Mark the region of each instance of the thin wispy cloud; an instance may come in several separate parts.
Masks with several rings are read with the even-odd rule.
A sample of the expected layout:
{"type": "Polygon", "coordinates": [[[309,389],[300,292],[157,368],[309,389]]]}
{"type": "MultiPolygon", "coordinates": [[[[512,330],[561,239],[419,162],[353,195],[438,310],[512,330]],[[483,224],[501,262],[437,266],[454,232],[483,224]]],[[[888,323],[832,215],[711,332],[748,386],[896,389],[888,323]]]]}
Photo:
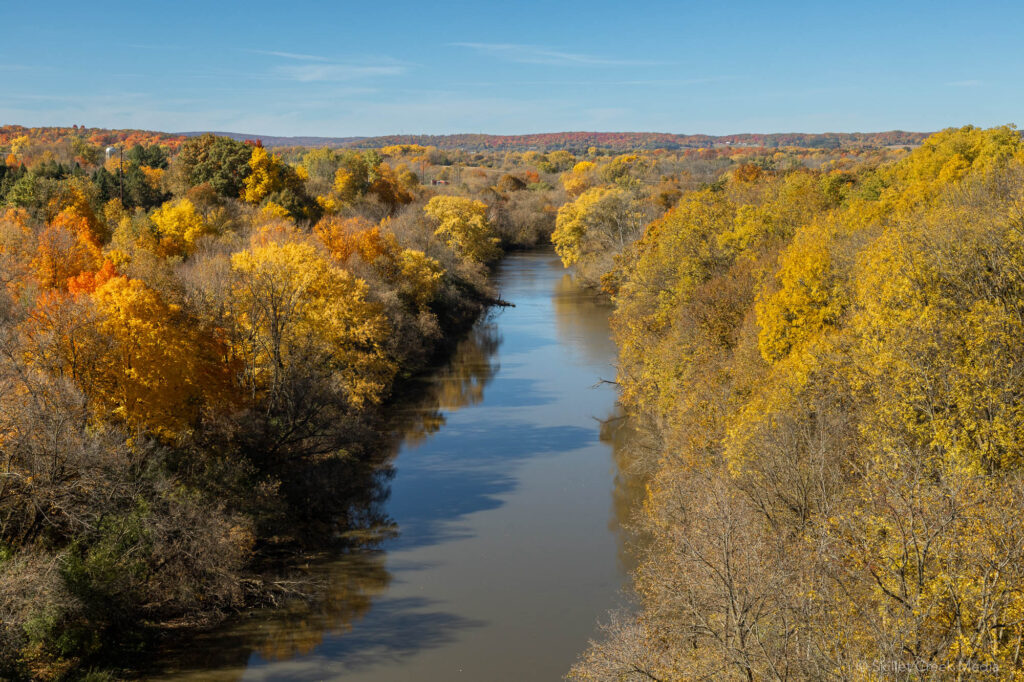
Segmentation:
{"type": "Polygon", "coordinates": [[[952,81],[944,84],[948,87],[978,87],[984,85],[984,82],[980,80],[962,80],[958,81],[952,81]]]}
{"type": "Polygon", "coordinates": [[[166,44],[154,44],[150,43],[146,44],[134,43],[128,43],[123,46],[128,48],[145,50],[164,51],[180,51],[189,50],[190,48],[184,45],[166,44]]]}
{"type": "Polygon", "coordinates": [[[740,76],[710,76],[706,77],[702,77],[678,79],[661,79],[631,80],[617,81],[609,84],[613,85],[654,86],[682,86],[701,85],[733,81],[742,77],[740,76]]]}
{"type": "Polygon", "coordinates": [[[250,49],[245,51],[250,53],[276,57],[294,60],[306,61],[329,62],[329,58],[321,56],[281,51],[274,51],[250,49]]]}
{"type": "Polygon", "coordinates": [[[664,65],[664,62],[612,58],[587,54],[567,52],[540,46],[504,43],[490,43],[460,42],[450,44],[450,46],[470,49],[508,61],[527,64],[594,66],[649,66],[664,65]]]}
{"type": "MultiPolygon", "coordinates": [[[[253,49],[247,48],[226,48],[225,51],[230,52],[239,52],[251,54],[256,54],[293,60],[327,62],[331,61],[329,58],[321,56],[301,53],[295,53],[286,51],[253,49]]],[[[195,49],[186,45],[162,44],[142,44],[128,43],[125,47],[136,49],[166,51],[183,51],[195,49]]]]}
{"type": "Polygon", "coordinates": [[[5,93],[5,98],[12,100],[51,102],[81,102],[87,99],[93,102],[103,101],[108,102],[122,102],[128,100],[137,100],[151,97],[148,93],[119,92],[119,93],[98,94],[87,96],[68,94],[56,94],[52,95],[35,93],[5,93]]]}
{"type": "Polygon", "coordinates": [[[714,76],[709,77],[681,79],[611,80],[541,80],[519,81],[473,81],[461,82],[454,84],[463,87],[496,87],[501,88],[514,87],[597,87],[620,86],[655,87],[680,87],[718,83],[737,80],[740,76],[714,76]]]}
{"type": "Polygon", "coordinates": [[[273,74],[283,78],[305,83],[314,82],[348,81],[362,78],[366,78],[403,75],[408,69],[403,65],[397,64],[383,64],[369,65],[324,63],[277,67],[273,74]]]}

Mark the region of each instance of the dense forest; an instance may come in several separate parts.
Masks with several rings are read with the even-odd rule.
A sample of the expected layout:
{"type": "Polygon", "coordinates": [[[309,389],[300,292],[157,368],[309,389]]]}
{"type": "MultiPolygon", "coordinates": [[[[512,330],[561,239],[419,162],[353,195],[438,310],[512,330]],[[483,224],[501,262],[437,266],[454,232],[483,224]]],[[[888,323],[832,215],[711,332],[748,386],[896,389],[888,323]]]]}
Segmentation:
{"type": "Polygon", "coordinates": [[[641,562],[634,576],[639,609],[615,614],[569,674],[590,680],[865,679],[877,674],[872,665],[905,662],[999,678],[1022,667],[1024,554],[1021,383],[1024,330],[1024,144],[1014,128],[947,130],[929,137],[912,133],[711,137],[560,134],[552,136],[352,139],[345,149],[282,138],[279,145],[210,134],[3,126],[0,137],[0,678],[76,679],[128,659],[166,631],[208,624],[239,608],[269,604],[301,587],[280,577],[302,553],[370,541],[388,532],[386,519],[368,513],[387,442],[381,423],[417,376],[455,347],[475,319],[498,300],[489,275],[503,251],[553,244],[564,264],[614,303],[613,332],[619,348],[618,389],[637,437],[621,461],[647,490],[632,522],[641,562]]]}
{"type": "Polygon", "coordinates": [[[646,501],[634,519],[643,557],[634,577],[640,610],[614,614],[570,675],[585,680],[1019,679],[1024,639],[1024,529],[1020,512],[1024,499],[1022,373],[1024,358],[1024,148],[1017,130],[965,128],[942,131],[900,158],[784,168],[747,163],[730,166],[716,182],[684,192],[667,212],[651,221],[627,174],[589,187],[559,211],[554,240],[566,264],[576,264],[609,292],[615,303],[613,326],[620,353],[618,380],[621,397],[643,433],[628,460],[646,483],[646,501]]]}
{"type": "Polygon", "coordinates": [[[210,135],[179,140],[124,131],[105,134],[69,129],[21,129],[5,140],[0,168],[0,615],[0,678],[69,678],[125,658],[162,628],[202,623],[242,606],[274,602],[282,592],[295,590],[269,569],[306,549],[342,545],[380,521],[363,513],[373,486],[380,419],[407,379],[429,366],[493,300],[487,267],[506,248],[532,246],[551,232],[561,194],[531,166],[490,172],[459,169],[465,179],[422,182],[412,168],[438,176],[421,147],[361,151],[304,150],[289,163],[260,145],[210,135]]]}

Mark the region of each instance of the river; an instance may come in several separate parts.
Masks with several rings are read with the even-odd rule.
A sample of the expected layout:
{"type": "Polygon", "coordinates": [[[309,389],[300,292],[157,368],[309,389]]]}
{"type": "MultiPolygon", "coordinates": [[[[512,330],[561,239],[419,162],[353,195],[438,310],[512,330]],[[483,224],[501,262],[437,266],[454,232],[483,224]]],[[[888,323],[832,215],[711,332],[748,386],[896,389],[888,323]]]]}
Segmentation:
{"type": "Polygon", "coordinates": [[[189,642],[176,656],[166,679],[203,680],[490,681],[559,680],[566,673],[608,610],[624,603],[628,563],[619,518],[628,510],[626,486],[615,465],[610,438],[601,439],[602,421],[615,414],[615,390],[600,380],[614,377],[615,348],[609,337],[609,306],[580,289],[550,250],[509,254],[495,272],[500,296],[515,306],[492,310],[460,344],[449,364],[429,377],[424,399],[406,409],[384,510],[399,532],[374,550],[352,552],[309,568],[326,583],[322,603],[311,609],[302,602],[251,615],[189,642]]]}

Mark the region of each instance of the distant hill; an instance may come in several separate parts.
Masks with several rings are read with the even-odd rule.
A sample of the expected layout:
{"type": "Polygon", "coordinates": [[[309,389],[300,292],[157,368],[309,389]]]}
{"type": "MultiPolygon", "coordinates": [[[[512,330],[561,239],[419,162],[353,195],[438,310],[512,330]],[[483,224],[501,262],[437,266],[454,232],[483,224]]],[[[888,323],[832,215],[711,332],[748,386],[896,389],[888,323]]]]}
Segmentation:
{"type": "MultiPolygon", "coordinates": [[[[672,149],[697,149],[732,146],[773,148],[789,146],[807,148],[857,149],[920,144],[930,133],[895,131],[871,133],[834,133],[812,134],[798,133],[742,134],[719,136],[637,132],[566,132],[520,135],[459,134],[447,135],[395,135],[371,137],[277,136],[216,131],[209,132],[239,140],[261,140],[266,147],[378,148],[392,145],[415,144],[447,150],[482,151],[517,151],[565,149],[574,152],[584,152],[591,147],[619,152],[631,150],[672,149]]],[[[208,131],[169,133],[155,131],[88,128],[82,126],[62,127],[29,127],[9,124],[0,126],[0,145],[8,144],[16,137],[26,135],[38,140],[50,142],[78,136],[100,146],[114,144],[159,143],[175,148],[185,139],[201,135],[208,131]]]]}
{"type": "Polygon", "coordinates": [[[174,134],[186,137],[194,137],[210,133],[240,141],[251,140],[259,140],[267,147],[330,147],[334,148],[352,146],[367,138],[359,137],[328,137],[306,136],[274,136],[216,131],[192,131],[174,134]]]}
{"type": "MultiPolygon", "coordinates": [[[[219,132],[213,133],[239,140],[260,139],[266,147],[293,147],[376,148],[393,145],[410,144],[471,151],[514,151],[566,149],[572,151],[585,151],[591,147],[621,151],[631,150],[702,148],[731,145],[751,147],[857,148],[920,144],[930,133],[889,131],[874,133],[834,133],[812,134],[799,133],[739,134],[720,136],[661,133],[569,132],[517,135],[462,134],[444,135],[396,135],[369,137],[289,137],[219,132]]],[[[187,137],[205,134],[201,132],[177,133],[187,137]]]]}
{"type": "Polygon", "coordinates": [[[508,136],[475,134],[441,135],[398,135],[363,138],[347,145],[359,148],[388,146],[398,144],[417,144],[445,149],[486,150],[504,150],[513,151],[567,149],[571,151],[584,151],[591,147],[623,151],[633,149],[667,149],[704,148],[727,145],[765,147],[792,146],[810,148],[857,148],[920,144],[930,133],[890,131],[877,133],[838,133],[806,134],[802,133],[740,134],[721,136],[660,133],[571,132],[508,136]]]}

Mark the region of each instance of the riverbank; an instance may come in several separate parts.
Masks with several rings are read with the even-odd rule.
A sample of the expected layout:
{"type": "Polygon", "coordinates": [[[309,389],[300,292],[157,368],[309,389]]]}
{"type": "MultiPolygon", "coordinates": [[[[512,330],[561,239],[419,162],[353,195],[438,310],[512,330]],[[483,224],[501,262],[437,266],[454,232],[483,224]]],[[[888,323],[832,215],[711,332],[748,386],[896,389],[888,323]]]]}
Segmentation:
{"type": "MultiPolygon", "coordinates": [[[[241,608],[277,603],[306,589],[276,572],[281,565],[376,532],[377,520],[366,515],[379,491],[382,429],[394,395],[495,300],[488,283],[487,265],[438,241],[428,243],[446,264],[366,221],[325,218],[310,230],[271,210],[260,210],[184,261],[153,262],[142,249],[70,281],[68,292],[0,291],[0,383],[5,389],[0,438],[6,460],[0,521],[5,540],[0,546],[0,675],[14,678],[73,679],[87,671],[121,666],[161,631],[202,626],[241,608]]],[[[165,210],[199,215],[195,205],[183,199],[165,210]]],[[[435,228],[416,223],[429,236],[435,228]]]]}
{"type": "Polygon", "coordinates": [[[162,677],[183,680],[246,679],[398,679],[449,680],[461,674],[468,679],[558,679],[594,633],[597,616],[615,605],[626,579],[618,514],[628,514],[624,481],[614,470],[613,444],[602,441],[602,423],[615,409],[615,390],[597,382],[611,377],[614,348],[608,336],[607,305],[575,285],[550,250],[510,253],[497,267],[494,279],[499,296],[515,304],[514,308],[492,309],[459,344],[450,363],[422,380],[422,399],[401,409],[394,424],[400,438],[391,461],[395,474],[382,481],[386,499],[379,506],[399,532],[376,548],[350,552],[308,568],[320,576],[324,591],[316,603],[296,601],[280,609],[247,615],[165,654],[162,677]]]}

